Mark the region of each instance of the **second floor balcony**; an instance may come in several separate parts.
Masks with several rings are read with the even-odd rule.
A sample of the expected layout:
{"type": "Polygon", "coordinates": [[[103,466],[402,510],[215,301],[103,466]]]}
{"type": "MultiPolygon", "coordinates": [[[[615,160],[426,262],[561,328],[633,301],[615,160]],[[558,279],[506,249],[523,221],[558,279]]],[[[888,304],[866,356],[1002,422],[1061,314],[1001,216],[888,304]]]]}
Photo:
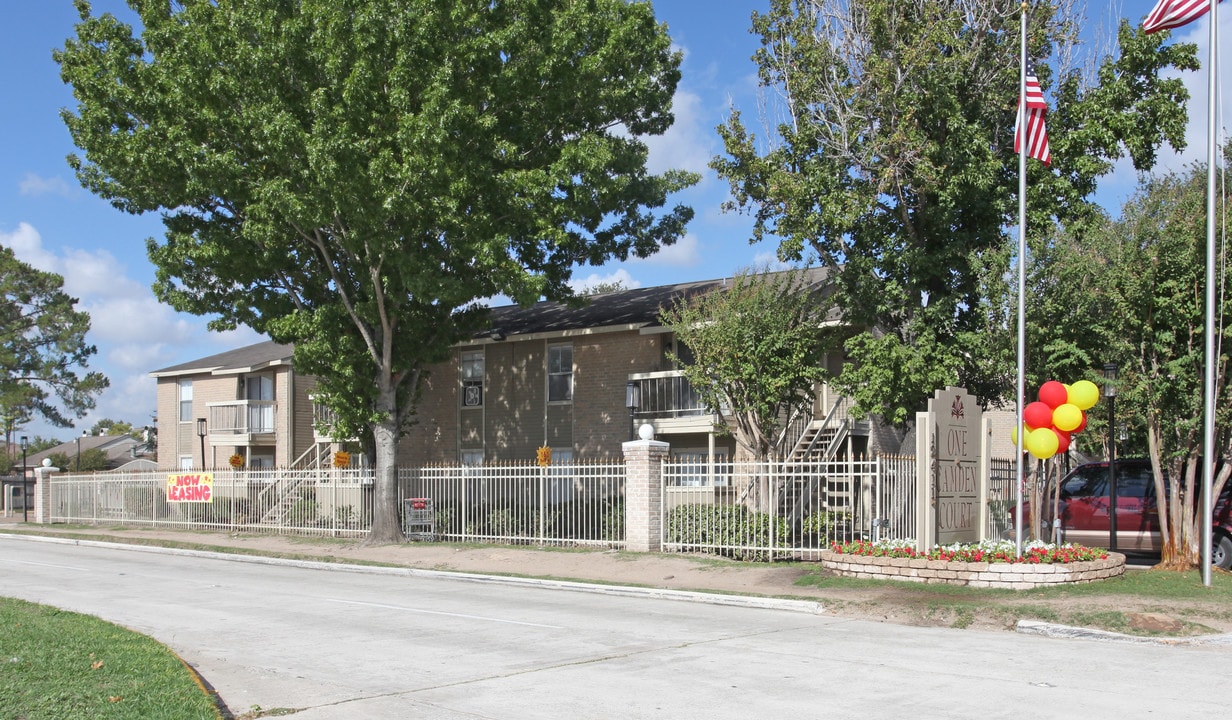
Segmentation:
{"type": "Polygon", "coordinates": [[[342,442],[355,439],[339,437],[335,430],[337,414],[326,405],[316,402],[315,397],[312,404],[313,410],[313,418],[314,440],[318,443],[342,442]]]}
{"type": "Polygon", "coordinates": [[[211,444],[222,445],[272,444],[275,430],[276,402],[264,400],[236,400],[230,401],[208,403],[208,431],[211,444]]]}
{"type": "Polygon", "coordinates": [[[680,371],[629,374],[628,381],[637,387],[638,407],[632,411],[635,423],[651,422],[659,432],[677,431],[682,432],[706,431],[712,428],[715,417],[705,406],[691,384],[680,371]]]}

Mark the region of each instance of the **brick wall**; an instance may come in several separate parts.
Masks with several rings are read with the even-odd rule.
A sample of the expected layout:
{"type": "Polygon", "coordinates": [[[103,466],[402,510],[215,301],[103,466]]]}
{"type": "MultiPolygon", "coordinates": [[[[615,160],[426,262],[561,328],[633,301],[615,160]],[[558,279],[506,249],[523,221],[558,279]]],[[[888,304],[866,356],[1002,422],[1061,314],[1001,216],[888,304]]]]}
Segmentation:
{"type": "Polygon", "coordinates": [[[460,349],[450,362],[433,366],[420,403],[419,420],[400,444],[400,463],[409,464],[457,462],[463,449],[483,449],[485,461],[532,460],[537,448],[545,444],[556,449],[572,449],[576,460],[619,458],[622,443],[629,439],[625,392],[628,374],[658,369],[661,363],[661,338],[631,331],[577,336],[556,340],[510,340],[467,347],[465,351],[485,351],[485,382],[482,408],[462,408],[460,402],[460,349]],[[573,347],[574,375],[573,402],[547,403],[547,347],[566,343],[573,347]]]}
{"type": "Polygon", "coordinates": [[[1125,572],[1125,556],[1110,552],[1107,559],[1063,564],[999,563],[971,563],[909,558],[872,557],[822,551],[820,557],[823,567],[843,576],[870,579],[893,580],[931,584],[945,584],[1018,590],[1070,583],[1086,583],[1118,576],[1125,572]]]}

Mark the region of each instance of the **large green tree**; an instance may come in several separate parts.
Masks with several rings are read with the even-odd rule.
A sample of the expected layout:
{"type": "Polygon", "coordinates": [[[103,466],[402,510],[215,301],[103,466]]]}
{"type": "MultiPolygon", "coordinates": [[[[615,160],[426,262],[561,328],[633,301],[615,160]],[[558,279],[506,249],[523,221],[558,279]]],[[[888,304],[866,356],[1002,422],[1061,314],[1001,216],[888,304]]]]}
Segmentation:
{"type": "Polygon", "coordinates": [[[706,407],[720,418],[719,428],[730,429],[742,452],[755,459],[781,460],[787,451],[784,429],[796,412],[812,407],[816,385],[826,378],[823,362],[826,352],[838,349],[842,338],[827,323],[829,286],[821,281],[826,273],[799,271],[769,273],[763,270],[738,273],[727,287],[680,299],[660,312],[663,321],[687,351],[687,356],[674,358],[706,407]]]}
{"type": "MultiPolygon", "coordinates": [[[[1018,100],[1020,3],[1015,0],[772,0],[768,12],[753,14],[753,28],[763,41],[754,58],[777,124],[759,138],[736,111],[719,130],[727,152],[711,164],[730,183],[734,198],[728,207],[754,215],[754,240],[778,238],[780,256],[791,259],[811,250],[836,271],[837,299],[851,325],[866,330],[849,340],[851,362],[838,382],[865,409],[896,423],[908,420],[936,388],[962,383],[986,401],[1012,396],[1013,356],[986,332],[1013,333],[1012,319],[986,294],[1010,265],[1018,195],[1013,135],[1018,100]]],[[[1165,34],[1148,36],[1122,21],[1117,53],[1071,68],[1067,60],[1084,57],[1077,38],[1080,21],[1072,0],[1032,3],[1027,47],[1052,108],[1046,119],[1053,165],[1029,162],[1030,227],[1045,227],[1055,218],[1076,234],[1096,219],[1090,196],[1117,159],[1127,154],[1138,169],[1151,167],[1160,144],[1183,145],[1186,90],[1168,71],[1196,67],[1193,45],[1162,45],[1165,34]]]]}
{"type": "Polygon", "coordinates": [[[19,260],[11,248],[0,246],[0,414],[8,442],[19,426],[37,414],[55,426],[68,427],[73,423],[68,416],[80,417],[95,406],[95,397],[109,386],[109,381],[101,373],[87,370],[90,357],[96,353],[96,348],[85,341],[91,323],[88,313],[75,308],[77,300],[63,291],[63,279],[56,274],[41,271],[19,260]]]}
{"type": "Polygon", "coordinates": [[[475,326],[475,301],[501,293],[521,302],[569,296],[568,281],[575,266],[648,255],[682,235],[691,209],[662,209],[669,194],[697,180],[686,172],[648,173],[644,136],[663,133],[673,122],[670,108],[681,61],[648,3],[617,0],[181,0],[129,0],[143,27],[139,34],[112,16],[93,17],[85,0],[77,0],[82,22],[56,58],[79,104],[63,116],[84,157],[70,158],[83,185],[128,212],[164,211],[166,239],[149,243],[160,298],[181,310],[214,316],[216,330],[243,324],[295,345],[296,368],[319,376],[321,396],[339,416],[342,430],[370,429],[367,447],[375,454],[376,486],[372,542],[400,540],[395,478],[397,440],[412,417],[425,366],[445,358],[451,344],[475,326]]]}
{"type": "MultiPolygon", "coordinates": [[[[1205,357],[1206,167],[1198,165],[1185,172],[1150,179],[1124,206],[1121,219],[1108,225],[1099,238],[1103,249],[1095,293],[1105,296],[1109,312],[1090,319],[1120,367],[1117,415],[1127,423],[1133,443],[1144,439],[1153,465],[1163,541],[1162,564],[1179,568],[1193,567],[1200,561],[1202,525],[1201,463],[1232,455],[1232,389],[1228,382],[1228,347],[1232,340],[1224,319],[1232,316],[1232,286],[1225,272],[1217,277],[1216,325],[1218,354],[1214,386],[1216,438],[1211,457],[1204,456],[1203,438],[1205,357]],[[1165,487],[1165,472],[1172,482],[1165,487]]],[[[1216,467],[1214,494],[1219,495],[1232,471],[1232,466],[1225,463],[1216,467]]],[[[1228,197],[1219,196],[1220,213],[1228,197]]]]}

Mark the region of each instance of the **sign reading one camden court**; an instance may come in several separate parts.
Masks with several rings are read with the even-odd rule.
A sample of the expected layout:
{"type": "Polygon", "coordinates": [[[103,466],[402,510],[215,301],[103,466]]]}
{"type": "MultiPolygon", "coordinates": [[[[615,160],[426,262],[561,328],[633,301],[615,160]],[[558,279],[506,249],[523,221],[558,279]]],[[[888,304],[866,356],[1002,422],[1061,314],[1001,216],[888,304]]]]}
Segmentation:
{"type": "Polygon", "coordinates": [[[936,392],[928,404],[929,453],[931,476],[929,484],[932,512],[933,544],[942,545],[964,542],[975,542],[979,540],[980,486],[982,410],[976,400],[964,388],[948,387],[936,392]]]}

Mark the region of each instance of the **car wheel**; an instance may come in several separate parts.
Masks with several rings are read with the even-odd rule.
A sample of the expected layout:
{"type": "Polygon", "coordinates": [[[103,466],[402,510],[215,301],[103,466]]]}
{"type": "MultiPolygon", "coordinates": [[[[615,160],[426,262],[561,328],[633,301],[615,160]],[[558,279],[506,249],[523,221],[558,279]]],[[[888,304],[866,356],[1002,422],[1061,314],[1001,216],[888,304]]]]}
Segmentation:
{"type": "Polygon", "coordinates": [[[1212,565],[1225,570],[1232,570],[1232,539],[1225,535],[1218,535],[1213,542],[1211,561],[1212,565]]]}

